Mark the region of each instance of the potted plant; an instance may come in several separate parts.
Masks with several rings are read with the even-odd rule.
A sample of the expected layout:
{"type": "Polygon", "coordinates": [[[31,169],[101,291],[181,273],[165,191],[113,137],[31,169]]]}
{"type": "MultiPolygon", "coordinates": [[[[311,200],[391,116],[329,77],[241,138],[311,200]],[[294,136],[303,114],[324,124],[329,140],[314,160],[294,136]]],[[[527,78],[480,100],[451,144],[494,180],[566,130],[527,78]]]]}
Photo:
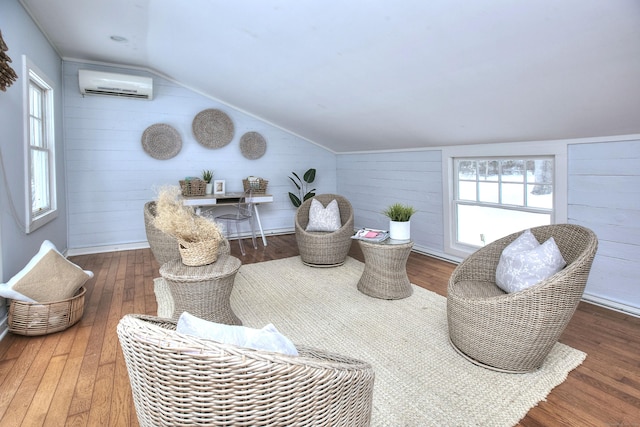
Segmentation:
{"type": "Polygon", "coordinates": [[[386,208],[382,213],[390,219],[389,231],[391,239],[398,240],[410,240],[410,217],[417,211],[411,206],[398,203],[394,203],[386,208]]]}
{"type": "Polygon", "coordinates": [[[203,170],[202,174],[202,178],[205,182],[206,184],[206,188],[205,193],[208,195],[212,194],[213,190],[213,185],[211,182],[214,175],[213,171],[211,170],[203,170]]]}
{"type": "Polygon", "coordinates": [[[309,168],[304,174],[302,178],[294,172],[292,172],[293,177],[290,176],[289,178],[293,183],[296,187],[298,191],[298,195],[291,192],[288,193],[292,203],[296,208],[300,206],[303,202],[312,197],[315,196],[315,188],[308,190],[308,184],[311,184],[315,180],[316,170],[315,168],[309,168]]]}

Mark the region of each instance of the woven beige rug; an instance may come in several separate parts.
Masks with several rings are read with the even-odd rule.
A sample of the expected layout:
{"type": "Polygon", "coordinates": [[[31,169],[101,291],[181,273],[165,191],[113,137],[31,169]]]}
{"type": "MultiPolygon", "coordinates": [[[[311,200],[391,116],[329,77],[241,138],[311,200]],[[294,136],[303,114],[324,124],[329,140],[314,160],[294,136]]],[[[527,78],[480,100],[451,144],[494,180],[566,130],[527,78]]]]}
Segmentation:
{"type": "MultiPolygon", "coordinates": [[[[342,267],[320,269],[304,266],[298,257],[244,265],[237,274],[231,301],[234,312],[243,320],[245,326],[261,327],[270,322],[296,343],[309,345],[366,360],[374,366],[375,376],[372,426],[513,426],[556,386],[564,381],[570,371],[581,364],[587,354],[562,344],[557,343],[540,371],[527,374],[508,374],[489,371],[469,363],[452,349],[448,341],[445,298],[415,285],[413,295],[406,299],[389,301],[369,297],[357,291],[356,286],[364,265],[350,257],[342,267]]],[[[159,315],[169,316],[172,309],[162,279],[156,279],[156,292],[159,302],[159,315]]]]}

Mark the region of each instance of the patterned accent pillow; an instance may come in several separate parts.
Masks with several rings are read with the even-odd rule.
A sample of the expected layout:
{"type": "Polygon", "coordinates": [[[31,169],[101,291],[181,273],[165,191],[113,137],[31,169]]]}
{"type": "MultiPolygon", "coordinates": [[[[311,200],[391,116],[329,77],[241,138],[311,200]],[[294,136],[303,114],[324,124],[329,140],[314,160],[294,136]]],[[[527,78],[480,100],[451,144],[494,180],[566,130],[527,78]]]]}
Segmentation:
{"type": "Polygon", "coordinates": [[[341,221],[339,207],[336,199],[332,200],[325,208],[317,199],[312,199],[312,200],[309,212],[309,222],[306,228],[306,231],[319,231],[330,232],[339,230],[341,226],[341,221]]]}
{"type": "Polygon", "coordinates": [[[266,325],[261,329],[257,329],[240,326],[222,324],[208,321],[194,316],[187,312],[183,312],[179,318],[176,327],[176,332],[222,343],[235,345],[237,346],[297,356],[298,352],[294,345],[288,338],[283,335],[271,324],[266,325]]]}
{"type": "Polygon", "coordinates": [[[564,268],[566,263],[552,236],[546,242],[540,245],[528,229],[527,231],[503,250],[496,272],[496,285],[508,293],[517,292],[528,288],[551,276],[564,268]],[[535,244],[531,239],[535,240],[535,244]]]}

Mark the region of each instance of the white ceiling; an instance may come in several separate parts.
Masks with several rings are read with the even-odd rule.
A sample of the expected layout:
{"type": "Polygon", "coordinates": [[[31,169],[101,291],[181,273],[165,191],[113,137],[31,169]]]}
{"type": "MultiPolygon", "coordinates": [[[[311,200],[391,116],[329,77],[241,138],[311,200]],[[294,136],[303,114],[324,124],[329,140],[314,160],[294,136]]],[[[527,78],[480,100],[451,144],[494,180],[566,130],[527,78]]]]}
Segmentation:
{"type": "Polygon", "coordinates": [[[525,1],[501,0],[349,0],[21,0],[63,58],[96,61],[147,68],[295,133],[336,152],[409,148],[461,144],[542,140],[620,135],[640,133],[640,0],[547,0],[525,1]],[[119,44],[109,39],[113,34],[129,39],[119,44]]]}

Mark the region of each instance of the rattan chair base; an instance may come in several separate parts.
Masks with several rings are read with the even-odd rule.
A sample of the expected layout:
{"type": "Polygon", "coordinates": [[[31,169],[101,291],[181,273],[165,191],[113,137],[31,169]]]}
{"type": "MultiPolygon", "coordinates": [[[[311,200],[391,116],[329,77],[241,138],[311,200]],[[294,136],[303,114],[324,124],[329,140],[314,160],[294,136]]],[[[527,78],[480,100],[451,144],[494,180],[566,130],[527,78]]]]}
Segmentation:
{"type": "Polygon", "coordinates": [[[302,263],[307,266],[311,267],[322,268],[329,268],[338,267],[344,265],[344,261],[338,263],[332,264],[316,264],[308,262],[302,260],[302,263]]]}
{"type": "Polygon", "coordinates": [[[517,374],[530,373],[539,370],[539,367],[534,369],[514,370],[510,370],[497,367],[485,364],[471,357],[466,354],[455,345],[449,336],[449,342],[452,348],[461,356],[468,361],[476,365],[486,369],[498,372],[504,373],[517,374]]]}

